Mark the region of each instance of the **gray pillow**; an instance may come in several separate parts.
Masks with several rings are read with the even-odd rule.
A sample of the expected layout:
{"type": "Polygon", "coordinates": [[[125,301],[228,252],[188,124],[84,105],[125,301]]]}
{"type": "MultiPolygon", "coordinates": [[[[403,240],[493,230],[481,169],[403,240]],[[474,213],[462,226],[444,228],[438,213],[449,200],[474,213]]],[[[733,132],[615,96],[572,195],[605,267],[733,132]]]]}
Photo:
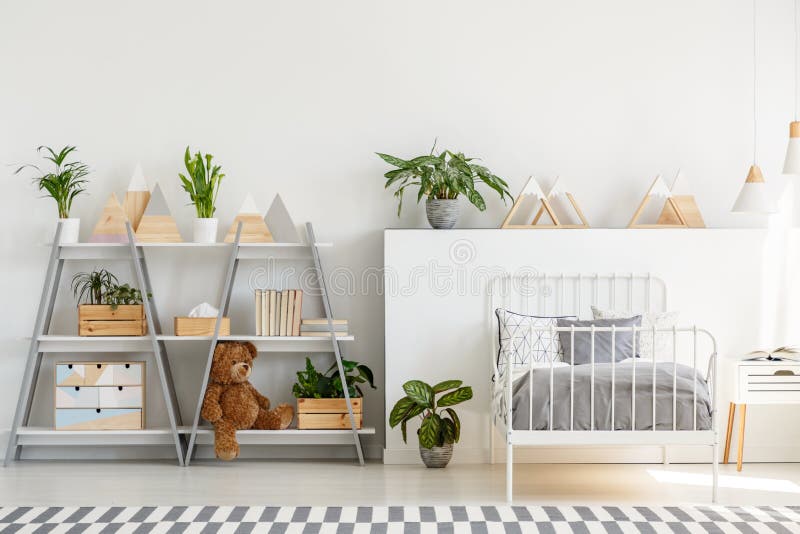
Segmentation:
{"type": "MultiPolygon", "coordinates": [[[[641,326],[641,315],[627,318],[588,320],[557,319],[557,327],[589,327],[593,325],[597,327],[626,327],[641,326]]],[[[574,365],[591,364],[591,332],[574,332],[575,345],[574,350],[574,365]]],[[[635,356],[633,348],[633,333],[629,330],[615,332],[615,361],[621,361],[635,356]]],[[[611,363],[611,349],[612,333],[608,331],[595,332],[595,346],[594,363],[611,363]]],[[[570,331],[559,331],[565,362],[571,363],[572,335],[570,331]]]]}

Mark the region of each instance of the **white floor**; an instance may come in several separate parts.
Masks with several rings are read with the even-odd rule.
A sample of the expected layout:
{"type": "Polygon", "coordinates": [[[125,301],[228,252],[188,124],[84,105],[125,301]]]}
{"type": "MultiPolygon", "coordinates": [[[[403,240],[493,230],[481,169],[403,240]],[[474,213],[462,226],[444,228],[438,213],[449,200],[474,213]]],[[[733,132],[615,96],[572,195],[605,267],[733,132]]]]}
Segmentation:
{"type": "MultiPolygon", "coordinates": [[[[504,500],[504,466],[454,464],[443,470],[429,470],[421,466],[402,466],[373,463],[361,468],[350,462],[272,462],[240,460],[232,463],[196,462],[189,468],[180,468],[169,463],[145,462],[58,462],[30,461],[18,462],[0,471],[0,505],[129,505],[354,505],[501,504],[504,500]]],[[[710,502],[710,467],[703,465],[630,465],[590,464],[576,465],[520,464],[515,467],[515,504],[646,504],[661,505],[710,502]]],[[[737,473],[733,465],[721,466],[720,504],[773,505],[800,504],[800,464],[746,464],[743,473],[737,473]]]]}

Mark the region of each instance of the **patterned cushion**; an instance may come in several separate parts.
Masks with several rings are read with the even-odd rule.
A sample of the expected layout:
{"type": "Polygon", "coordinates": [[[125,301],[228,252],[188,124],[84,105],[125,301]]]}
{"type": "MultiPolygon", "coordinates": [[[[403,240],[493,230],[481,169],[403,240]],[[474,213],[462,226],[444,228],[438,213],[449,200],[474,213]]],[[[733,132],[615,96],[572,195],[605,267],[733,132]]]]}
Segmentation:
{"type": "MultiPolygon", "coordinates": [[[[668,332],[656,332],[655,341],[651,330],[655,325],[655,329],[669,329],[677,324],[679,312],[673,311],[671,312],[652,312],[642,314],[642,321],[641,326],[643,330],[637,334],[637,353],[641,358],[652,359],[655,350],[655,360],[671,360],[673,356],[673,343],[672,334],[668,332]]],[[[592,306],[592,312],[595,319],[612,319],[630,317],[631,313],[603,309],[592,306]]]]}
{"type": "Polygon", "coordinates": [[[531,331],[532,327],[548,328],[557,326],[556,319],[563,318],[575,319],[574,316],[553,317],[524,315],[499,308],[495,310],[498,319],[499,333],[498,370],[502,368],[507,356],[513,368],[527,368],[532,364],[548,364],[552,361],[558,362],[563,361],[563,351],[557,331],[552,333],[548,330],[538,331],[531,331]]]}

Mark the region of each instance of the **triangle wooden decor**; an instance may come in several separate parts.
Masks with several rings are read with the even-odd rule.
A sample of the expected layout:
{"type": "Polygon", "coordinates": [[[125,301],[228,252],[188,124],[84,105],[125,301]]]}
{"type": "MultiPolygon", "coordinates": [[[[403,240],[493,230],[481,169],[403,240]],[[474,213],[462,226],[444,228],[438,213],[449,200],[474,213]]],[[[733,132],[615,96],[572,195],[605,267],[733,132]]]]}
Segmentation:
{"type": "Polygon", "coordinates": [[[112,192],[95,227],[89,241],[95,243],[127,243],[128,241],[126,226],[127,218],[123,209],[114,193],[112,192]]]}
{"type": "Polygon", "coordinates": [[[176,223],[171,214],[160,186],[156,184],[146,208],[136,231],[136,241],[146,243],[176,243],[183,242],[176,223]]]}
{"type": "Polygon", "coordinates": [[[301,243],[302,241],[297,231],[297,229],[280,195],[277,193],[264,219],[272,234],[274,239],[278,242],[283,243],[301,243]]]}
{"type": "Polygon", "coordinates": [[[687,228],[686,221],[677,206],[671,192],[662,179],[660,174],[655,179],[640,203],[627,228],[687,228]],[[668,215],[663,219],[667,222],[661,222],[661,216],[656,224],[640,223],[639,220],[642,214],[652,197],[665,197],[665,207],[662,212],[667,209],[668,215]]]}
{"type": "Polygon", "coordinates": [[[238,223],[242,221],[242,231],[240,237],[240,243],[264,243],[273,242],[273,238],[267,225],[258,210],[252,195],[248,194],[245,199],[226,236],[223,242],[230,243],[234,243],[237,230],[238,223]]]}
{"type": "Polygon", "coordinates": [[[523,189],[514,202],[509,212],[501,225],[501,229],[537,229],[560,228],[562,227],[556,214],[535,178],[530,177],[523,189]],[[531,224],[512,224],[511,221],[526,197],[533,197],[540,203],[540,207],[531,224]],[[552,224],[537,224],[544,213],[546,213],[552,222],[552,224]]]}
{"type": "Polygon", "coordinates": [[[687,189],[685,176],[683,172],[679,170],[672,185],[671,189],[673,204],[666,201],[658,220],[658,224],[679,224],[680,220],[677,213],[681,215],[686,224],[690,228],[706,228],[704,220],[693,195],[682,193],[687,189]]]}
{"type": "MultiPolygon", "coordinates": [[[[568,187],[563,182],[560,177],[557,177],[546,197],[549,203],[563,194],[574,212],[576,217],[580,222],[576,224],[564,224],[559,221],[558,228],[567,229],[584,229],[590,227],[580,207],[574,197],[569,191],[568,187]]],[[[531,223],[535,226],[546,209],[542,205],[531,223]]],[[[550,205],[556,212],[556,206],[550,205]]]]}
{"type": "Polygon", "coordinates": [[[130,221],[134,231],[138,229],[139,224],[148,203],[151,195],[147,187],[143,171],[141,165],[137,164],[124,198],[122,206],[129,221],[130,221]]]}

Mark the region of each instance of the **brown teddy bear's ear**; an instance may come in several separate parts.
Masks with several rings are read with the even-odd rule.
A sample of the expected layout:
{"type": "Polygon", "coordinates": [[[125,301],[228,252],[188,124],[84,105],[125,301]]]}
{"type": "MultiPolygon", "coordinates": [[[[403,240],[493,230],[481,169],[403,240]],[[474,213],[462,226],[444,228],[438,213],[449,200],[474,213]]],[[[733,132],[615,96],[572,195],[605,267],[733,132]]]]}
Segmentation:
{"type": "Polygon", "coordinates": [[[243,344],[244,346],[248,351],[253,359],[257,358],[258,353],[257,349],[253,343],[249,342],[244,342],[243,344]]]}

